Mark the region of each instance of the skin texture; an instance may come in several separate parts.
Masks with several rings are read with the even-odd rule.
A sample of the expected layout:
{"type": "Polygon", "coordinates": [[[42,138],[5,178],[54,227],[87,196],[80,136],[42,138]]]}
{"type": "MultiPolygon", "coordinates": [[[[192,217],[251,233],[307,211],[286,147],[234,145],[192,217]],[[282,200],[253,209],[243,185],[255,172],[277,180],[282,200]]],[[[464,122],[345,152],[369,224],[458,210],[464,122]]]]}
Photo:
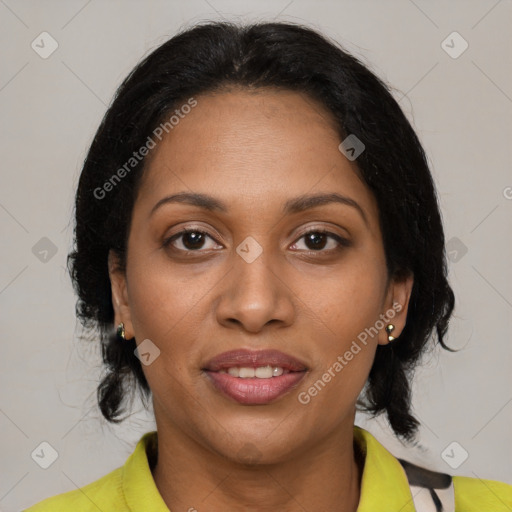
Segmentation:
{"type": "Polygon", "coordinates": [[[148,338],[161,350],[159,357],[143,369],[152,391],[159,443],[158,462],[152,473],[160,493],[172,511],[202,510],[282,511],[355,511],[359,500],[361,471],[353,445],[354,406],[370,370],[377,345],[389,343],[384,327],[306,406],[298,402],[298,393],[306,391],[351,345],[358,335],[398,303],[403,307],[392,320],[397,338],[404,327],[413,279],[388,280],[376,200],[358,176],[356,162],[350,162],[338,149],[341,140],[329,113],[315,101],[295,92],[268,89],[252,91],[232,89],[196,97],[198,104],[154,149],[135,203],[129,236],[126,274],[116,268],[116,254],[110,253],[109,264],[116,324],[124,321],[127,339],[135,336],[138,344],[148,338]],[[271,404],[247,406],[236,403],[217,392],[201,369],[212,356],[241,347],[254,350],[273,348],[296,357],[309,367],[306,375],[296,388],[271,404]],[[358,202],[367,220],[352,206],[332,203],[285,215],[281,212],[285,202],[298,196],[322,192],[337,193],[358,202]],[[197,192],[210,195],[226,203],[227,212],[214,212],[183,203],[167,203],[151,214],[151,209],[164,197],[179,192],[197,192]],[[263,248],[260,256],[249,264],[235,250],[250,235],[263,248]],[[304,235],[309,228],[324,229],[349,241],[344,247],[329,235],[315,247],[304,235]],[[164,240],[188,227],[208,232],[202,244],[185,235],[164,246],[164,240]]]}

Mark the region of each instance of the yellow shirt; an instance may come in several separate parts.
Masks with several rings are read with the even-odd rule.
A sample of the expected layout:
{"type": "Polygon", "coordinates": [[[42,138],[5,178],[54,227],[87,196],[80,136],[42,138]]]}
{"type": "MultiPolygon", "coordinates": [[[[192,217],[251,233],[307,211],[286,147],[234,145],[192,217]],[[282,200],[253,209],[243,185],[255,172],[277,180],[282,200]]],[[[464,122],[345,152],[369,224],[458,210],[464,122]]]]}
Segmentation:
{"type": "MultiPolygon", "coordinates": [[[[159,492],[153,479],[147,455],[147,450],[155,450],[156,432],[148,432],[142,436],[133,452],[122,467],[83,487],[48,498],[29,508],[24,512],[115,512],[170,512],[159,492]]],[[[411,491],[406,474],[399,461],[367,431],[354,425],[354,438],[365,457],[364,467],[362,476],[360,502],[356,512],[415,512],[411,491]]],[[[453,480],[455,496],[455,512],[512,512],[512,485],[490,480],[454,476],[453,480]]],[[[208,510],[199,504],[194,504],[198,510],[208,510]]]]}

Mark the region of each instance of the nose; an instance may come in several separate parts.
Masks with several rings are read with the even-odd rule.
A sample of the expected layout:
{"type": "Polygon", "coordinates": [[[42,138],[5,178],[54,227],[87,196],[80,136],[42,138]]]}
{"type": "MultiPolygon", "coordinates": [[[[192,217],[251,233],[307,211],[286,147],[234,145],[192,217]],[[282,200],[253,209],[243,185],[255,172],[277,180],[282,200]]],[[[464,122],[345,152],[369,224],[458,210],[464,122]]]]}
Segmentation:
{"type": "Polygon", "coordinates": [[[216,314],[218,322],[224,326],[232,328],[236,326],[242,327],[248,332],[255,333],[259,332],[268,324],[284,327],[293,323],[295,313],[294,300],[294,294],[287,284],[284,272],[277,267],[275,257],[263,251],[253,262],[248,262],[237,254],[233,254],[233,266],[224,278],[217,300],[216,314]]]}

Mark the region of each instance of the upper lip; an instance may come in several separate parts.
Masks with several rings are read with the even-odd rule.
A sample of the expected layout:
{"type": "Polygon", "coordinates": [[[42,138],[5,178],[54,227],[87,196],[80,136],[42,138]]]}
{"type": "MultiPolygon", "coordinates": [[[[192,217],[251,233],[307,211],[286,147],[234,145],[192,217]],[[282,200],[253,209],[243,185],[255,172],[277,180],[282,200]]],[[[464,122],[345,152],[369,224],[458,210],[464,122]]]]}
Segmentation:
{"type": "Polygon", "coordinates": [[[212,371],[218,371],[222,369],[227,369],[231,367],[248,367],[255,368],[265,366],[279,367],[293,371],[302,371],[307,370],[306,365],[299,360],[285,353],[272,349],[255,351],[244,349],[239,349],[222,353],[210,359],[202,369],[212,371]]]}

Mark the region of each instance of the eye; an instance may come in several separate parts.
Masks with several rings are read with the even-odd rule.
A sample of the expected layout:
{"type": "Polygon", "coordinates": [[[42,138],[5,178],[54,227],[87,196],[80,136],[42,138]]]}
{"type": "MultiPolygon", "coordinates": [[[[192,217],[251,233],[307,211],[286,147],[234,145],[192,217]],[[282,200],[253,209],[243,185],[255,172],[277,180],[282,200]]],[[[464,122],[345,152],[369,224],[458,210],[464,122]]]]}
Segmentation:
{"type": "Polygon", "coordinates": [[[200,249],[215,249],[215,243],[211,247],[205,246],[206,240],[216,241],[206,232],[198,229],[188,228],[175,234],[164,241],[164,247],[172,245],[172,247],[178,250],[189,252],[197,251],[200,249]],[[179,242],[176,245],[175,242],[179,242]]]}
{"type": "MultiPolygon", "coordinates": [[[[202,230],[193,228],[188,228],[173,235],[165,240],[163,244],[164,247],[172,246],[175,250],[186,252],[197,252],[202,249],[209,250],[216,248],[216,242],[208,233],[202,230]],[[206,246],[209,239],[210,241],[210,247],[206,246]]],[[[298,240],[304,239],[306,247],[302,249],[298,247],[298,243],[293,244],[291,248],[302,250],[317,252],[328,252],[337,250],[343,247],[349,246],[350,242],[344,238],[336,234],[326,230],[317,228],[313,228],[302,235],[298,240]]]]}
{"type": "MultiPolygon", "coordinates": [[[[307,246],[302,250],[307,250],[315,252],[330,252],[350,245],[349,241],[342,237],[336,234],[326,230],[317,228],[313,228],[302,235],[298,240],[304,239],[304,244],[307,246]]],[[[297,248],[297,241],[292,247],[297,248]]]]}

